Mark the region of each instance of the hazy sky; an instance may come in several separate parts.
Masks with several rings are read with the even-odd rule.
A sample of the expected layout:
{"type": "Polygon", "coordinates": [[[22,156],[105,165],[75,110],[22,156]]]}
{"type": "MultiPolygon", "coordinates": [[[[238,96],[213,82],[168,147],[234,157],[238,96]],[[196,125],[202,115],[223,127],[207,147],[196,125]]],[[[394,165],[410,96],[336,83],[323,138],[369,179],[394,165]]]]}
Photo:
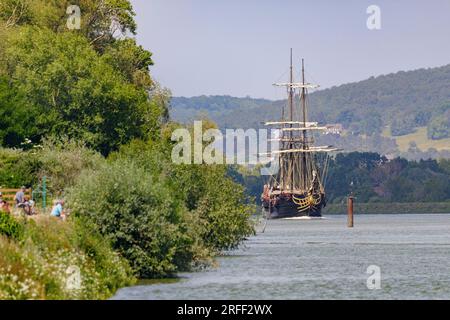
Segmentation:
{"type": "Polygon", "coordinates": [[[450,0],[415,1],[407,0],[345,0],[341,1],[265,0],[132,0],[137,15],[138,29],[138,42],[154,53],[154,66],[151,71],[154,78],[170,89],[175,96],[186,96],[222,94],[280,99],[284,97],[281,91],[272,87],[273,82],[286,79],[289,61],[289,48],[293,48],[298,73],[300,58],[305,57],[308,80],[326,87],[362,80],[369,77],[398,71],[445,65],[450,63],[450,0]],[[365,24],[369,16],[366,12],[368,6],[374,4],[381,8],[381,30],[369,30],[365,24]]]}

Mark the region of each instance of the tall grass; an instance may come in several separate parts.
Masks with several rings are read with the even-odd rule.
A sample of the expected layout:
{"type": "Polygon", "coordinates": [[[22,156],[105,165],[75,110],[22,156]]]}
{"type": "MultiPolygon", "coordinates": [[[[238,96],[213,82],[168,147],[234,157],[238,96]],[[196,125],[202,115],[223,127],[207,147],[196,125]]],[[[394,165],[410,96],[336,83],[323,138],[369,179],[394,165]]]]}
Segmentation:
{"type": "Polygon", "coordinates": [[[126,261],[113,251],[107,242],[80,222],[74,221],[68,221],[64,222],[50,217],[41,217],[37,220],[21,221],[16,221],[22,226],[23,234],[20,240],[2,235],[0,237],[0,299],[104,299],[110,297],[119,288],[134,283],[131,269],[126,261]],[[68,285],[71,276],[70,270],[80,270],[80,287],[72,287],[68,285]]]}

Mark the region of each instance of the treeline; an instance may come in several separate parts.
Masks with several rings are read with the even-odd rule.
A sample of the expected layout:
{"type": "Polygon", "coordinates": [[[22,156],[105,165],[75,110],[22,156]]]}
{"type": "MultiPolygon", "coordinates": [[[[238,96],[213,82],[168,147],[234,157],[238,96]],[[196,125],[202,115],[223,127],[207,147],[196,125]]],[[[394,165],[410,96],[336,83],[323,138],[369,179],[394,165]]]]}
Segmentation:
{"type": "MultiPolygon", "coordinates": [[[[352,192],[357,198],[359,203],[409,203],[432,202],[450,202],[450,160],[430,160],[410,161],[400,158],[389,160],[385,157],[375,153],[362,153],[354,152],[346,154],[338,154],[330,160],[327,178],[325,184],[329,204],[335,204],[344,203],[347,196],[352,192]]],[[[260,176],[257,169],[249,171],[243,168],[234,168],[229,174],[237,181],[244,184],[250,194],[259,200],[261,193],[261,187],[268,177],[260,176]]]]}
{"type": "Polygon", "coordinates": [[[171,131],[179,126],[169,121],[168,112],[169,91],[160,87],[151,77],[152,54],[136,44],[135,40],[125,36],[136,32],[133,8],[128,0],[106,1],[82,0],[76,1],[20,0],[2,0],[0,4],[0,145],[0,187],[15,188],[25,185],[37,189],[45,176],[48,182],[48,193],[51,198],[65,198],[70,215],[68,222],[59,222],[43,217],[32,220],[17,220],[3,214],[5,223],[0,224],[0,274],[7,274],[0,278],[0,297],[15,298],[105,298],[122,286],[133,282],[133,278],[150,278],[172,276],[177,272],[207,265],[221,251],[234,248],[255,231],[250,218],[254,208],[249,202],[243,188],[228,178],[226,166],[174,165],[171,160],[171,131]],[[84,280],[82,290],[67,292],[65,286],[66,268],[72,265],[78,266],[84,280]],[[71,5],[79,5],[81,9],[81,29],[68,30],[66,10],[71,5]],[[20,292],[20,284],[33,282],[32,290],[20,292]],[[10,229],[24,230],[16,237],[11,234],[10,229]],[[33,270],[33,266],[42,266],[43,272],[33,270]],[[52,260],[59,262],[56,270],[52,260]]]}
{"type": "Polygon", "coordinates": [[[439,202],[450,201],[450,160],[430,160],[410,161],[400,158],[389,160],[387,158],[374,153],[352,153],[348,154],[339,154],[330,162],[329,177],[327,184],[329,201],[336,203],[341,202],[352,191],[357,198],[359,202],[398,202],[402,203],[413,202],[439,202]]]}

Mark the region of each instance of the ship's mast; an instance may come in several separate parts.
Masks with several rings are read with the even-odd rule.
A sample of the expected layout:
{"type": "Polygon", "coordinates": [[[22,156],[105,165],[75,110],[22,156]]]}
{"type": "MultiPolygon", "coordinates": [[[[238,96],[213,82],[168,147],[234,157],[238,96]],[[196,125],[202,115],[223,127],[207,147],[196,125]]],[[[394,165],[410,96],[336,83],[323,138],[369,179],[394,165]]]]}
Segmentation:
{"type": "MultiPolygon", "coordinates": [[[[302,98],[302,103],[303,119],[304,127],[306,127],[306,121],[307,123],[306,114],[306,97],[305,78],[305,74],[304,63],[304,59],[302,59],[302,83],[303,85],[302,90],[302,94],[303,100],[302,98]]],[[[304,136],[306,136],[306,130],[304,133],[304,136]]]]}
{"type": "MultiPolygon", "coordinates": [[[[291,192],[294,188],[294,161],[295,155],[293,154],[289,154],[288,157],[288,165],[289,181],[288,181],[291,192]]],[[[290,119],[291,123],[290,122],[289,126],[291,129],[293,127],[292,123],[293,119],[294,99],[294,89],[292,85],[289,88],[289,97],[290,119]]],[[[290,54],[290,81],[291,85],[294,81],[293,74],[293,58],[292,49],[291,47],[290,54]]],[[[291,130],[289,133],[289,143],[288,147],[289,149],[293,148],[292,140],[293,136],[293,132],[291,130]]]]}
{"type": "MultiPolygon", "coordinates": [[[[289,105],[290,115],[289,119],[292,123],[293,119],[293,113],[294,95],[294,88],[291,86],[289,86],[289,105]]],[[[293,60],[292,47],[290,50],[290,83],[293,83],[293,60]]],[[[290,124],[290,127],[292,127],[292,124],[290,124]]]]}
{"type": "MultiPolygon", "coordinates": [[[[305,128],[306,126],[306,97],[305,78],[304,59],[302,59],[302,85],[303,83],[302,89],[301,98],[303,118],[303,124],[305,128]]],[[[301,180],[302,188],[306,189],[308,176],[307,178],[308,173],[307,162],[307,157],[309,157],[309,154],[303,153],[301,155],[300,153],[302,164],[303,170],[301,170],[301,180]]],[[[307,132],[305,131],[307,130],[303,131],[303,144],[302,146],[304,150],[308,149],[307,132]]]]}
{"type": "Polygon", "coordinates": [[[307,115],[307,99],[308,89],[314,89],[320,87],[306,82],[305,73],[305,66],[304,59],[302,59],[302,77],[301,82],[294,82],[293,52],[291,47],[290,54],[290,69],[289,82],[285,83],[276,83],[273,85],[287,88],[288,98],[286,119],[285,112],[286,103],[282,109],[282,117],[280,121],[265,122],[266,125],[280,126],[281,134],[279,139],[272,139],[280,141],[280,150],[275,150],[271,151],[270,155],[279,155],[278,159],[280,167],[277,186],[280,188],[280,192],[301,193],[309,192],[314,184],[316,171],[316,166],[314,162],[314,154],[318,152],[328,152],[339,151],[332,146],[325,146],[313,147],[313,138],[309,138],[308,131],[326,130],[326,127],[319,127],[317,122],[308,122],[307,115]],[[297,89],[299,90],[300,102],[298,106],[295,101],[297,89]]]}

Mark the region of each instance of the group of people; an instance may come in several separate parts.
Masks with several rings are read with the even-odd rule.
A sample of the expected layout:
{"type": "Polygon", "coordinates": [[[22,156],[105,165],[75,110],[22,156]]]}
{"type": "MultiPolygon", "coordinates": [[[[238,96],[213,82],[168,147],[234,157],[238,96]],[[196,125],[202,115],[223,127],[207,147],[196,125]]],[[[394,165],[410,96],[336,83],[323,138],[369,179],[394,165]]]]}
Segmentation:
{"type": "MultiPolygon", "coordinates": [[[[25,194],[27,188],[23,186],[15,195],[14,198],[15,204],[15,208],[19,208],[24,210],[25,214],[30,216],[36,214],[35,207],[35,203],[32,199],[28,199],[25,194]]],[[[63,208],[64,204],[64,200],[53,200],[53,206],[51,212],[51,216],[63,219],[65,218],[65,213],[63,208]]],[[[0,191],[0,210],[7,213],[11,213],[11,208],[10,210],[9,203],[3,197],[2,193],[0,191]]]]}
{"type": "Polygon", "coordinates": [[[35,213],[34,202],[32,199],[28,199],[25,194],[26,190],[26,187],[22,186],[20,190],[15,194],[14,200],[16,203],[16,207],[19,208],[23,209],[26,214],[29,215],[34,215],[35,213]]]}
{"type": "MultiPolygon", "coordinates": [[[[20,208],[24,210],[24,211],[27,215],[31,215],[35,214],[35,211],[34,202],[32,199],[28,199],[25,195],[26,189],[27,188],[23,187],[15,194],[14,199],[16,208],[20,208]]],[[[2,194],[0,191],[0,210],[7,213],[11,213],[11,209],[10,209],[8,201],[4,199],[2,194]]]]}

